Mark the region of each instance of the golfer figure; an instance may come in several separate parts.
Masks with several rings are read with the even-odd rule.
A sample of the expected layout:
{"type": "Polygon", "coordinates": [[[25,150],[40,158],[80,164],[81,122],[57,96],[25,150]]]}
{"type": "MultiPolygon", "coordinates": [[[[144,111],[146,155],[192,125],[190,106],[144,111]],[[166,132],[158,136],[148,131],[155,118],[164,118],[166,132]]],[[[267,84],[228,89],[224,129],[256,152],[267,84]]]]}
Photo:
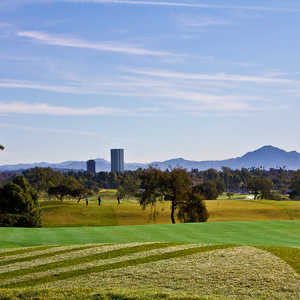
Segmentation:
{"type": "Polygon", "coordinates": [[[102,205],[101,204],[101,196],[99,194],[98,199],[98,206],[102,205]]]}
{"type": "Polygon", "coordinates": [[[88,197],[86,197],[85,200],[86,202],[86,206],[88,206],[88,197]]]}

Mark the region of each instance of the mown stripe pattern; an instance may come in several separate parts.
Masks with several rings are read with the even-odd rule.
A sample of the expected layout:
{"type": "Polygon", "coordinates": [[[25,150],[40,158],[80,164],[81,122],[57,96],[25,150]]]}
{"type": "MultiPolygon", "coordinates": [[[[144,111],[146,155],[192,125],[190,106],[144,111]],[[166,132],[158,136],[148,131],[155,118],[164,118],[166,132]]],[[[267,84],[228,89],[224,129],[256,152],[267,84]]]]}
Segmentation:
{"type": "MultiPolygon", "coordinates": [[[[14,269],[9,271],[3,269],[4,273],[0,273],[0,288],[19,288],[37,286],[84,275],[145,264],[165,260],[187,256],[204,252],[237,247],[236,245],[217,245],[203,246],[178,243],[142,243],[138,244],[103,245],[72,246],[67,249],[63,248],[55,249],[51,252],[46,252],[51,247],[39,247],[23,249],[19,251],[11,251],[2,253],[4,258],[7,253],[21,254],[21,257],[12,257],[11,259],[0,262],[6,264],[6,262],[9,269],[9,264],[14,264],[14,269]],[[59,254],[68,253],[74,253],[78,250],[89,249],[93,247],[97,248],[95,250],[79,253],[79,255],[73,258],[60,257],[59,254]],[[29,266],[26,265],[16,270],[17,262],[31,261],[36,260],[33,265],[29,266]],[[23,257],[22,254],[37,251],[41,251],[44,249],[45,253],[38,252],[34,255],[23,257]],[[49,263],[43,262],[43,258],[52,257],[49,263]],[[102,248],[101,252],[98,253],[97,247],[102,248]]],[[[288,264],[300,275],[300,249],[287,247],[269,247],[257,246],[256,248],[267,251],[283,260],[288,264]]]]}
{"type": "MultiPolygon", "coordinates": [[[[51,282],[70,278],[92,273],[99,272],[132,266],[136,266],[136,265],[154,262],[162,260],[181,257],[198,253],[234,247],[230,245],[219,245],[217,246],[207,246],[192,248],[170,252],[157,255],[154,255],[135,259],[127,260],[120,262],[108,264],[82,269],[74,270],[53,275],[41,277],[33,280],[29,280],[8,284],[0,287],[7,288],[28,287],[51,282]]],[[[164,247],[170,246],[170,244],[164,244],[153,244],[151,246],[164,247]]],[[[112,251],[107,253],[109,258],[109,256],[112,257],[112,251]]],[[[124,250],[131,248],[121,249],[124,250]]],[[[149,247],[150,245],[145,246],[149,247]]]]}
{"type": "MultiPolygon", "coordinates": [[[[68,253],[81,250],[85,250],[97,247],[102,247],[99,245],[90,245],[84,247],[82,246],[69,249],[59,250],[47,253],[45,253],[33,256],[29,256],[11,259],[3,261],[0,261],[0,266],[8,265],[10,264],[30,261],[38,259],[47,258],[57,255],[62,254],[68,253]]],[[[103,246],[105,245],[104,243],[103,246]]]]}
{"type": "Polygon", "coordinates": [[[92,261],[108,259],[121,256],[125,256],[134,253],[143,251],[147,251],[171,246],[172,245],[179,245],[175,243],[152,243],[150,244],[145,244],[132,247],[122,248],[122,249],[105,252],[103,252],[96,254],[65,260],[55,262],[22,269],[12,271],[3,273],[0,274],[0,280],[3,279],[13,278],[17,276],[27,275],[33,273],[47,271],[53,269],[71,266],[90,262],[92,261]]]}
{"type": "Polygon", "coordinates": [[[22,254],[38,251],[46,250],[51,248],[58,247],[56,246],[43,246],[41,247],[36,247],[24,248],[17,250],[9,251],[0,253],[0,258],[22,254]]]}

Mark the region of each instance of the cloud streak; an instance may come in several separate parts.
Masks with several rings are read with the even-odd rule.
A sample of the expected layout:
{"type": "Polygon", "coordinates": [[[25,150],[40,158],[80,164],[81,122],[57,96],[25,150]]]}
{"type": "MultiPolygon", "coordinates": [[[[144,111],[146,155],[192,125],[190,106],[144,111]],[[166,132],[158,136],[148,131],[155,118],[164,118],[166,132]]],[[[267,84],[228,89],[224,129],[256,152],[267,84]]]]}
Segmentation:
{"type": "Polygon", "coordinates": [[[64,2],[75,3],[82,3],[105,4],[118,4],[129,5],[150,6],[154,6],[177,7],[195,8],[214,9],[230,9],[263,11],[275,11],[296,12],[300,12],[300,9],[296,8],[275,7],[255,6],[250,6],[228,5],[222,5],[191,3],[180,2],[158,1],[154,1],[132,0],[60,0],[64,2]]]}
{"type": "Polygon", "coordinates": [[[160,70],[149,70],[131,69],[126,70],[135,74],[148,76],[169,79],[192,80],[222,81],[243,82],[251,83],[270,84],[296,84],[300,85],[300,81],[289,79],[279,78],[273,77],[255,76],[235,75],[222,73],[216,74],[210,74],[188,73],[174,72],[170,71],[160,70]]]}
{"type": "Polygon", "coordinates": [[[105,107],[101,106],[93,107],[82,107],[78,108],[74,107],[52,106],[48,104],[42,103],[35,103],[11,102],[0,102],[0,113],[28,114],[33,115],[39,115],[62,116],[104,116],[106,115],[111,116],[130,115],[134,114],[131,111],[117,108],[105,107]]]}
{"type": "Polygon", "coordinates": [[[196,17],[180,16],[179,19],[179,21],[183,26],[193,28],[206,27],[220,25],[225,25],[232,24],[228,21],[224,20],[206,16],[196,17]]]}
{"type": "Polygon", "coordinates": [[[36,31],[22,31],[17,33],[18,37],[23,37],[38,41],[44,44],[55,46],[69,47],[76,48],[81,48],[105,52],[112,52],[126,54],[130,55],[151,56],[157,56],[161,57],[176,56],[169,52],[163,51],[149,50],[149,49],[137,47],[130,45],[119,44],[111,42],[93,42],[67,37],[58,36],[36,31]]]}
{"type": "Polygon", "coordinates": [[[47,128],[35,127],[24,125],[18,125],[7,123],[0,123],[0,128],[10,128],[24,131],[35,132],[41,132],[59,134],[64,134],[62,135],[69,134],[79,135],[88,136],[95,136],[99,135],[95,132],[78,130],[66,129],[55,129],[47,128]]]}
{"type": "Polygon", "coordinates": [[[109,5],[110,4],[129,5],[136,6],[147,6],[170,7],[175,7],[207,9],[218,9],[225,10],[223,9],[238,10],[261,11],[267,11],[296,13],[300,12],[300,8],[286,7],[280,7],[258,6],[252,6],[234,5],[226,4],[222,5],[218,4],[194,3],[190,3],[175,1],[162,1],[140,0],[1,0],[0,5],[1,8],[6,8],[15,7],[20,5],[41,4],[68,3],[76,3],[105,4],[109,5]]]}

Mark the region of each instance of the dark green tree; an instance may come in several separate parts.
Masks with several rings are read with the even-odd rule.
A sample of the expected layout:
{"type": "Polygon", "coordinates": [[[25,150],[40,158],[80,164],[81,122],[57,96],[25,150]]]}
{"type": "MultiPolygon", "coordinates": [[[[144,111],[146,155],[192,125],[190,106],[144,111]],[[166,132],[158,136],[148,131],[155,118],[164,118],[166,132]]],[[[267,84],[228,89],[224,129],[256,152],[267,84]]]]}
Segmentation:
{"type": "Polygon", "coordinates": [[[219,192],[217,188],[217,183],[213,181],[208,181],[201,184],[193,186],[193,192],[198,194],[203,195],[206,200],[214,200],[218,198],[219,194],[219,192]]]}
{"type": "Polygon", "coordinates": [[[152,168],[147,169],[141,177],[142,181],[142,189],[144,190],[140,199],[140,203],[144,208],[149,205],[155,206],[156,201],[169,201],[171,205],[171,211],[170,215],[172,223],[175,224],[175,216],[176,210],[178,218],[184,222],[188,222],[192,220],[196,221],[202,219],[199,212],[205,204],[200,201],[200,196],[194,195],[192,188],[192,181],[185,169],[172,169],[174,170],[164,172],[160,170],[152,168]],[[198,206],[197,212],[192,213],[193,207],[198,206]],[[198,215],[198,217],[194,216],[198,215]]]}
{"type": "Polygon", "coordinates": [[[72,191],[70,189],[67,185],[61,184],[63,185],[54,186],[49,188],[48,193],[49,197],[51,197],[53,196],[57,198],[61,201],[63,201],[64,197],[71,195],[72,191]]]}
{"type": "Polygon", "coordinates": [[[40,212],[38,202],[37,194],[33,190],[26,179],[22,176],[18,176],[13,179],[13,181],[8,183],[1,188],[0,189],[0,226],[11,226],[34,227],[38,227],[41,225],[40,212]]]}
{"type": "Polygon", "coordinates": [[[204,196],[196,193],[189,193],[187,201],[183,202],[180,203],[179,208],[178,214],[178,218],[185,223],[198,222],[206,222],[209,216],[207,209],[204,202],[204,196]]]}
{"type": "Polygon", "coordinates": [[[51,186],[52,187],[62,184],[65,178],[63,174],[50,168],[44,168],[37,167],[27,170],[24,171],[23,174],[29,182],[34,189],[39,193],[42,192],[47,192],[51,186]]]}
{"type": "Polygon", "coordinates": [[[271,197],[272,182],[268,179],[257,177],[255,177],[248,180],[247,187],[249,192],[253,194],[254,194],[254,199],[258,199],[259,198],[263,199],[267,199],[271,197]]]}
{"type": "Polygon", "coordinates": [[[294,175],[292,178],[290,188],[291,192],[290,193],[290,198],[293,199],[300,199],[300,170],[298,170],[294,175]]]}
{"type": "Polygon", "coordinates": [[[117,192],[121,199],[126,198],[132,197],[136,195],[137,195],[141,183],[139,178],[129,174],[126,176],[124,176],[120,178],[119,182],[118,192],[117,192]]]}
{"type": "Polygon", "coordinates": [[[0,150],[4,150],[6,148],[4,146],[0,144],[0,150]]]}

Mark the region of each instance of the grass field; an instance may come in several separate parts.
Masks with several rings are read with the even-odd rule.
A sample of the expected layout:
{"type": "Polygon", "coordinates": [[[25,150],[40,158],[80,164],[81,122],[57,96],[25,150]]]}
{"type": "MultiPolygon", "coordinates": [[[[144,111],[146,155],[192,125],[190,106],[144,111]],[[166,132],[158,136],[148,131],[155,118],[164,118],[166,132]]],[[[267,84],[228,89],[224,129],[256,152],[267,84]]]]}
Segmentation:
{"type": "Polygon", "coordinates": [[[134,199],[123,201],[119,207],[114,195],[114,190],[102,192],[102,204],[98,208],[95,197],[90,199],[88,208],[83,201],[78,204],[73,200],[61,202],[55,201],[41,201],[44,228],[0,228],[0,299],[12,300],[27,299],[75,299],[130,300],[171,299],[189,300],[196,299],[300,299],[300,202],[285,201],[221,199],[207,202],[210,218],[208,223],[180,224],[170,225],[169,203],[161,203],[156,207],[156,211],[149,209],[143,211],[134,199]]]}
{"type": "Polygon", "coordinates": [[[163,243],[129,243],[108,245],[100,244],[79,247],[75,246],[43,248],[32,248],[16,250],[0,250],[0,299],[116,299],[209,299],[249,299],[300,299],[300,248],[266,246],[262,247],[246,246],[163,243]]]}
{"type": "MultiPolygon", "coordinates": [[[[170,204],[165,202],[163,203],[158,203],[155,209],[149,207],[143,211],[136,199],[123,200],[119,207],[113,190],[101,192],[103,200],[99,208],[97,204],[96,197],[91,197],[87,208],[83,200],[79,203],[74,200],[65,200],[64,202],[56,201],[41,201],[42,213],[42,223],[44,227],[63,226],[93,226],[132,225],[155,224],[170,224],[170,204]]],[[[261,200],[220,200],[215,200],[205,201],[210,215],[208,222],[223,221],[245,221],[268,220],[300,220],[300,201],[283,201],[261,200]]]]}
{"type": "Polygon", "coordinates": [[[48,245],[64,245],[98,243],[115,243],[138,242],[178,242],[191,243],[214,244],[256,245],[294,246],[300,247],[300,221],[258,221],[256,222],[218,222],[186,224],[169,224],[147,225],[123,226],[82,227],[42,228],[0,228],[0,247],[4,248],[13,247],[20,247],[48,245]]]}

